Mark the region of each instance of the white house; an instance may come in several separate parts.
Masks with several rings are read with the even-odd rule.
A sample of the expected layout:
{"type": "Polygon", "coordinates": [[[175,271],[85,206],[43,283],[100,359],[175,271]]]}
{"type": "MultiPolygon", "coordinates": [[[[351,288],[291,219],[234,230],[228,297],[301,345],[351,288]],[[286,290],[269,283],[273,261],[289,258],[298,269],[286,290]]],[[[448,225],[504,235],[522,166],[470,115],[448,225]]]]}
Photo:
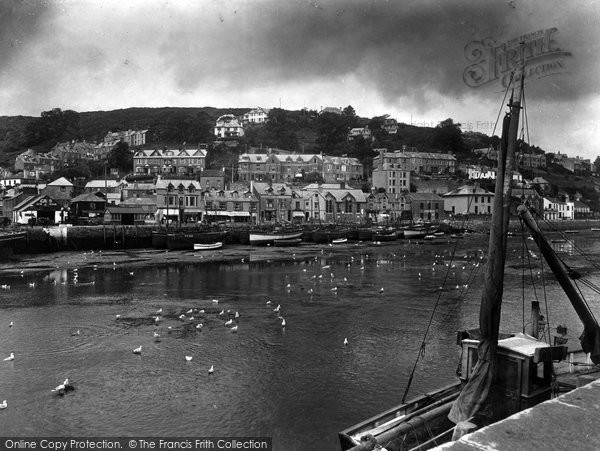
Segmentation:
{"type": "Polygon", "coordinates": [[[491,214],[492,210],[492,202],[495,194],[482,188],[475,186],[465,185],[443,195],[444,201],[444,211],[454,214],[491,214]]]}
{"type": "Polygon", "coordinates": [[[243,127],[235,116],[231,114],[221,115],[217,120],[214,129],[214,135],[221,138],[232,138],[244,136],[244,131],[243,127]]]}
{"type": "Polygon", "coordinates": [[[543,197],[543,203],[544,219],[551,220],[573,220],[575,215],[575,203],[567,197],[564,202],[555,198],[543,197]]]}
{"type": "Polygon", "coordinates": [[[257,106],[256,108],[244,114],[242,117],[243,122],[248,123],[255,124],[266,123],[270,109],[262,108],[257,106]]]}

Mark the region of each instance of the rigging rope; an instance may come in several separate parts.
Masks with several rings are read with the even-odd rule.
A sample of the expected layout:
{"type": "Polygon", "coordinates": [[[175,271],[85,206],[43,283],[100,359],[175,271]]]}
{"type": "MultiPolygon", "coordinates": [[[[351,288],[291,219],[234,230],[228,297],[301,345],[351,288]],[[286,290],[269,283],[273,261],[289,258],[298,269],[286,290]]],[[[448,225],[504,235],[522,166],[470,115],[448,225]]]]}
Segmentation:
{"type": "MultiPolygon", "coordinates": [[[[453,263],[458,243],[458,239],[452,251],[450,263],[446,272],[442,286],[442,288],[439,292],[422,341],[409,377],[401,402],[405,403],[406,398],[413,380],[417,365],[420,358],[425,355],[425,348],[428,334],[433,322],[436,311],[441,299],[441,295],[446,284],[451,267],[452,261],[453,263]]],[[[499,122],[502,111],[505,102],[514,80],[515,71],[513,70],[510,76],[499,111],[492,133],[492,137],[494,135],[496,128],[499,122]]],[[[469,198],[467,206],[467,212],[469,212],[471,203],[473,199],[469,198]]],[[[467,217],[463,218],[463,225],[462,230],[467,217]]]]}

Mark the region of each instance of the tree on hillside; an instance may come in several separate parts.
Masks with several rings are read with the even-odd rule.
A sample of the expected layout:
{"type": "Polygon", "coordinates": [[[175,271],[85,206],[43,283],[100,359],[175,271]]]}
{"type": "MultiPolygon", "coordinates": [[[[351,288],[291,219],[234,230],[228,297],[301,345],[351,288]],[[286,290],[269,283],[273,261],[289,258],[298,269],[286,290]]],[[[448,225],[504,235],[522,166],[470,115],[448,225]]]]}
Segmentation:
{"type": "Polygon", "coordinates": [[[72,140],[79,137],[79,113],[72,110],[62,111],[59,107],[54,109],[42,112],[41,116],[28,124],[25,131],[25,141],[27,146],[34,146],[40,144],[54,145],[56,142],[72,140]]]}
{"type": "Polygon", "coordinates": [[[461,124],[452,122],[454,121],[450,117],[437,125],[432,136],[431,147],[437,151],[453,153],[457,158],[462,159],[468,158],[470,154],[469,150],[465,144],[462,137],[462,132],[460,128],[461,124]]]}
{"type": "Polygon", "coordinates": [[[133,153],[130,151],[128,143],[120,141],[110,150],[107,156],[107,161],[110,168],[117,168],[123,172],[131,172],[133,169],[133,153]]]}
{"type": "MultiPolygon", "coordinates": [[[[593,164],[595,168],[599,168],[600,166],[600,156],[597,156],[596,159],[595,159],[593,164]]],[[[597,171],[597,169],[595,170],[593,170],[593,172],[597,171]]]]}
{"type": "Polygon", "coordinates": [[[353,122],[356,118],[356,113],[354,108],[350,105],[349,105],[342,110],[344,116],[351,119],[353,122]]]}
{"type": "Polygon", "coordinates": [[[347,113],[340,115],[335,113],[325,112],[318,116],[316,123],[316,132],[317,134],[316,143],[320,151],[337,154],[347,151],[347,138],[349,129],[353,127],[357,116],[352,116],[353,108],[349,106],[344,109],[347,113]]]}

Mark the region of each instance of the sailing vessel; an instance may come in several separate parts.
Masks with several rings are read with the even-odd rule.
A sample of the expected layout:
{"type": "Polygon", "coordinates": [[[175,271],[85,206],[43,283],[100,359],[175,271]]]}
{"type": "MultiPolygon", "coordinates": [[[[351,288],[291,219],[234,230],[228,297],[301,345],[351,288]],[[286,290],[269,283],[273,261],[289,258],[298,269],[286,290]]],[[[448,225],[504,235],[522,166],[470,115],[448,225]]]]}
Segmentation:
{"type": "MultiPolygon", "coordinates": [[[[455,439],[480,427],[500,420],[551,398],[557,389],[565,391],[574,387],[572,376],[570,382],[566,363],[559,367],[556,362],[564,361],[568,350],[559,340],[551,345],[538,339],[538,327],[542,320],[537,302],[532,302],[532,334],[501,334],[499,330],[505,266],[511,193],[512,170],[515,160],[523,84],[522,78],[517,100],[512,97],[502,127],[502,135],[485,274],[480,308],[479,329],[459,333],[461,351],[459,379],[445,387],[438,389],[397,406],[340,432],[339,436],[342,449],[356,451],[370,450],[379,445],[390,451],[405,449],[427,449],[455,439]]],[[[523,205],[518,208],[518,214],[526,225],[584,326],[584,331],[580,339],[582,353],[570,354],[569,361],[590,359],[596,365],[600,363],[600,327],[569,277],[574,277],[573,271],[567,271],[534,221],[528,207],[523,205]]]]}

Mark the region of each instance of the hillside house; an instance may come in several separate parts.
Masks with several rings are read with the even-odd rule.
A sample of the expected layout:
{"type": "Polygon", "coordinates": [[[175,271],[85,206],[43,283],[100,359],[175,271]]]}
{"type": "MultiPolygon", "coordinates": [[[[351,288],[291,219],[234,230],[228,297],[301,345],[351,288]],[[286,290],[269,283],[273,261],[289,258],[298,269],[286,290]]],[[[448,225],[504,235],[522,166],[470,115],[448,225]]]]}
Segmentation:
{"type": "Polygon", "coordinates": [[[244,136],[244,129],[242,125],[234,115],[230,114],[219,116],[214,127],[214,135],[220,138],[234,138],[244,136]]]}

